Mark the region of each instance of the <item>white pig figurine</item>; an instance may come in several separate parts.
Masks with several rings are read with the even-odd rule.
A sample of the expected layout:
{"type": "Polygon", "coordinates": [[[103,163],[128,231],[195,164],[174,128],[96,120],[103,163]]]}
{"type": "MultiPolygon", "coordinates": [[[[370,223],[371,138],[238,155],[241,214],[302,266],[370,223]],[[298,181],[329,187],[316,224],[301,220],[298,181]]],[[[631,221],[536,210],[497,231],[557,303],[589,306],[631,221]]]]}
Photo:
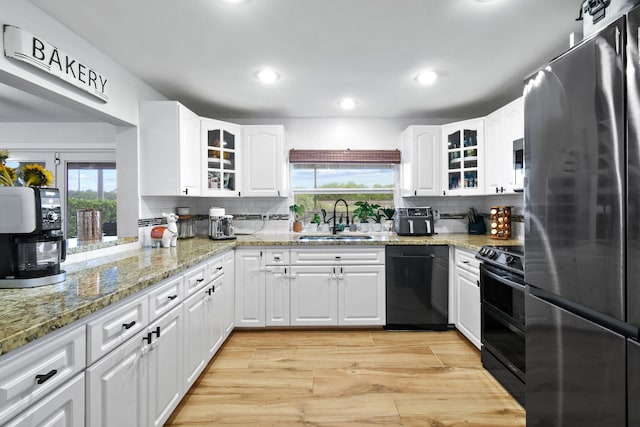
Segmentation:
{"type": "Polygon", "coordinates": [[[153,243],[160,242],[162,248],[175,247],[177,244],[178,231],[176,223],[179,218],[175,213],[162,213],[163,217],[165,217],[167,221],[168,226],[157,226],[152,228],[150,236],[153,243]]]}

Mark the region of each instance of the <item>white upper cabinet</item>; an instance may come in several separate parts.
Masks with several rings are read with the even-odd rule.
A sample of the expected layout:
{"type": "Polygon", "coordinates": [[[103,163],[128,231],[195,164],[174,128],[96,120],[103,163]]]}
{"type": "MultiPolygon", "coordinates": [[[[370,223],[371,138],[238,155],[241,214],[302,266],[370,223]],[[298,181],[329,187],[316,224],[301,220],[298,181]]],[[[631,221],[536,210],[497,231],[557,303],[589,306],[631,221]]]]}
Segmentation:
{"type": "Polygon", "coordinates": [[[418,196],[437,196],[442,195],[440,174],[441,154],[441,126],[410,126],[402,133],[401,146],[401,196],[405,197],[418,196]]]}
{"type": "Polygon", "coordinates": [[[523,98],[520,97],[486,117],[486,157],[485,161],[487,185],[486,194],[514,193],[514,189],[521,189],[523,185],[523,145],[522,141],[524,133],[524,107],[523,98]]]}
{"type": "Polygon", "coordinates": [[[484,194],[484,140],[484,119],[480,118],[453,123],[442,126],[442,133],[443,161],[444,169],[442,174],[444,189],[443,195],[473,195],[484,194]]]}
{"type": "Polygon", "coordinates": [[[287,159],[284,147],[285,131],[284,127],[279,125],[266,125],[264,126],[246,126],[242,127],[243,137],[243,189],[240,196],[255,197],[284,197],[288,196],[286,183],[287,159]]]}
{"type": "Polygon", "coordinates": [[[201,139],[203,159],[202,176],[202,195],[217,197],[236,197],[240,195],[241,181],[240,177],[241,159],[241,126],[231,123],[206,118],[202,118],[200,122],[201,126],[201,139]]]}
{"type": "Polygon", "coordinates": [[[140,118],[139,122],[140,142],[140,195],[177,195],[200,196],[201,171],[200,164],[200,118],[181,104],[175,101],[146,101],[140,103],[140,118]]]}

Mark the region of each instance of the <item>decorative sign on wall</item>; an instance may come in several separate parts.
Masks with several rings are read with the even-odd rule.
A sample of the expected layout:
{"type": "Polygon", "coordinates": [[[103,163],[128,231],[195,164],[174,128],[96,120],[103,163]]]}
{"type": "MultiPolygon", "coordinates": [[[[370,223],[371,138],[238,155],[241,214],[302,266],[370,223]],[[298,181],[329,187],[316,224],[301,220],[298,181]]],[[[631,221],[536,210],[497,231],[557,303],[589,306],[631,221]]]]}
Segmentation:
{"type": "Polygon", "coordinates": [[[4,51],[5,57],[15,59],[27,63],[61,79],[87,92],[105,102],[109,100],[107,92],[109,85],[108,78],[49,43],[34,35],[20,28],[9,25],[4,25],[4,51]]]}

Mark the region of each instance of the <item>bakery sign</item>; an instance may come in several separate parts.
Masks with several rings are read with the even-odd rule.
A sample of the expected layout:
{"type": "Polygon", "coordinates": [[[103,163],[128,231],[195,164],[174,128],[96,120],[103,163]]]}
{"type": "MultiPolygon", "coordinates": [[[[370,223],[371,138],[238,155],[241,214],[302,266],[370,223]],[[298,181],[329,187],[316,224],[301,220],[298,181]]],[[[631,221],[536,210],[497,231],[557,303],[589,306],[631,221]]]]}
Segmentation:
{"type": "Polygon", "coordinates": [[[20,28],[9,25],[4,25],[4,55],[8,58],[13,58],[38,68],[83,90],[105,102],[109,100],[108,93],[109,83],[107,77],[93,69],[77,59],[62,51],[55,46],[32,34],[20,28]]]}

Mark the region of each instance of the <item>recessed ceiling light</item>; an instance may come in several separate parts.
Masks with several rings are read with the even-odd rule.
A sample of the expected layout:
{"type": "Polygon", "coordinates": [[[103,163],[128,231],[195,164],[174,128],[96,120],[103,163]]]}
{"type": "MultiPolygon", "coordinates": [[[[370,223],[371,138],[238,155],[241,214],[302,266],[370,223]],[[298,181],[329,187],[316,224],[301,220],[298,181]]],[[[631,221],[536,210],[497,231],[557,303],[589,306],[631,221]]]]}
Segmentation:
{"type": "Polygon", "coordinates": [[[357,104],[357,103],[354,99],[350,98],[345,98],[340,101],[338,105],[343,109],[346,110],[350,110],[354,108],[357,104]]]}
{"type": "Polygon", "coordinates": [[[426,85],[434,83],[438,76],[437,75],[434,71],[429,70],[419,73],[415,78],[415,79],[418,83],[426,85]]]}
{"type": "Polygon", "coordinates": [[[261,82],[267,84],[271,84],[275,82],[280,79],[280,74],[273,70],[268,68],[263,68],[265,69],[259,70],[256,74],[256,78],[261,82]]]}

